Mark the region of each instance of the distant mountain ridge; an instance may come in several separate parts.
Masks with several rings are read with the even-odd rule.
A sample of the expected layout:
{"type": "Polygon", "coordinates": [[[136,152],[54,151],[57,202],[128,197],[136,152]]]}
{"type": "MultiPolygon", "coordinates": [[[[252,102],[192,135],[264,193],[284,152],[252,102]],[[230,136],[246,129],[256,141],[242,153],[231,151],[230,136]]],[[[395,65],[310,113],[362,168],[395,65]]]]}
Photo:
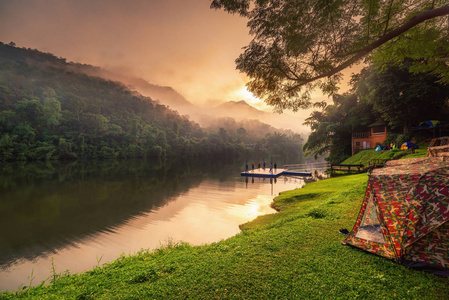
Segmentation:
{"type": "Polygon", "coordinates": [[[71,70],[78,73],[83,73],[90,76],[100,77],[106,79],[120,82],[132,89],[139,91],[142,95],[147,96],[155,100],[159,100],[160,103],[175,109],[182,107],[189,107],[194,106],[190,102],[173,88],[169,86],[163,86],[152,84],[141,78],[128,76],[107,70],[100,67],[91,65],[74,62],[69,62],[64,58],[58,57],[50,53],[45,53],[35,49],[27,48],[19,48],[13,43],[6,44],[0,43],[0,62],[14,60],[34,64],[48,64],[56,68],[61,68],[65,70],[71,70]]]}
{"type": "Polygon", "coordinates": [[[138,91],[144,95],[153,98],[154,100],[158,100],[163,104],[167,105],[175,109],[186,108],[190,108],[194,105],[172,87],[168,86],[163,86],[152,84],[145,80],[141,78],[133,77],[123,77],[113,76],[117,79],[127,84],[129,87],[138,91]]]}
{"type": "MultiPolygon", "coordinates": [[[[301,124],[304,121],[299,121],[295,117],[284,114],[282,115],[265,112],[253,107],[244,100],[236,101],[229,101],[214,107],[200,107],[193,104],[171,86],[162,86],[150,83],[144,79],[128,75],[123,73],[110,71],[97,66],[73,62],[68,62],[65,58],[57,57],[50,53],[44,53],[35,49],[19,48],[12,43],[8,45],[0,43],[0,61],[7,59],[11,59],[27,63],[38,64],[45,64],[53,67],[71,71],[118,82],[135,91],[177,111],[182,115],[187,115],[194,121],[205,127],[209,127],[214,118],[219,117],[233,118],[237,121],[250,120],[258,120],[259,122],[268,124],[276,128],[281,128],[296,132],[306,133],[310,130],[301,124]]],[[[278,129],[279,132],[284,130],[278,129]]]]}
{"type": "Polygon", "coordinates": [[[232,113],[237,112],[241,113],[242,112],[246,112],[252,115],[252,116],[259,115],[263,116],[264,115],[268,113],[261,111],[247,103],[244,99],[239,101],[229,101],[224,103],[217,106],[217,108],[221,109],[225,109],[232,113]]]}
{"type": "MultiPolygon", "coordinates": [[[[175,111],[127,88],[124,84],[73,70],[83,66],[66,63],[64,59],[35,50],[20,48],[0,43],[0,160],[20,160],[93,159],[138,158],[164,159],[170,157],[192,157],[204,155],[217,156],[239,154],[228,150],[232,143],[217,147],[215,140],[209,142],[209,136],[199,125],[180,115],[175,111]]],[[[94,66],[83,67],[95,70],[94,66]]]]}
{"type": "Polygon", "coordinates": [[[217,106],[215,110],[216,114],[223,117],[223,112],[234,118],[238,120],[249,119],[247,120],[255,119],[259,121],[270,125],[276,128],[282,128],[281,132],[288,130],[295,132],[301,132],[304,136],[309,131],[307,127],[302,124],[303,121],[298,118],[298,117],[286,114],[281,114],[271,113],[257,109],[249,104],[244,100],[238,101],[229,101],[224,103],[217,106]]]}

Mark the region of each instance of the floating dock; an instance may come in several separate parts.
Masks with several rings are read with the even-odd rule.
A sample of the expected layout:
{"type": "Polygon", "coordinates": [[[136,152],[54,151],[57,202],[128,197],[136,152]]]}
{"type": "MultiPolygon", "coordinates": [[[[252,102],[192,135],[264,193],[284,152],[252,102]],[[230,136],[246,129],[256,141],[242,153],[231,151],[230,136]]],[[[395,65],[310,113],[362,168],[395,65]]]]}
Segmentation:
{"type": "Polygon", "coordinates": [[[245,172],[241,172],[241,176],[253,177],[272,178],[276,178],[282,175],[292,176],[311,177],[313,173],[309,172],[301,172],[289,171],[285,169],[279,169],[281,170],[273,169],[270,173],[269,169],[265,168],[265,169],[260,168],[258,169],[252,170],[245,172]]]}

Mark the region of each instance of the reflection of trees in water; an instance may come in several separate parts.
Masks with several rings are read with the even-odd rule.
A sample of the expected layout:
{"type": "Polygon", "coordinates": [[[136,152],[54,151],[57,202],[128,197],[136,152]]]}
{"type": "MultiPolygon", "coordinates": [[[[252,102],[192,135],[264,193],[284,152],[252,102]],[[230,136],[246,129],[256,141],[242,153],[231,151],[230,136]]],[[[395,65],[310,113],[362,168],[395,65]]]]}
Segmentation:
{"type": "Polygon", "coordinates": [[[199,185],[206,177],[221,180],[232,174],[237,174],[238,166],[217,161],[211,162],[188,162],[164,163],[141,160],[129,160],[123,161],[107,160],[105,161],[43,162],[4,164],[0,169],[0,258],[0,265],[5,266],[12,263],[14,259],[24,257],[30,259],[77,241],[88,235],[103,231],[111,230],[135,216],[163,206],[179,195],[199,185]]]}

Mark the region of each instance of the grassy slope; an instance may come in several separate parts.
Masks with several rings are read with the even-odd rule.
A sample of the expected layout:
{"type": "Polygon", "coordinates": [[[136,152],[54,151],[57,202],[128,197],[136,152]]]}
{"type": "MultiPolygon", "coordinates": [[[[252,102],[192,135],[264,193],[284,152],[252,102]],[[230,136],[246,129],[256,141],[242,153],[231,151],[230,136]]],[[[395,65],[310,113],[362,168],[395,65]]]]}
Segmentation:
{"type": "Polygon", "coordinates": [[[427,150],[427,145],[420,145],[420,148],[415,150],[414,155],[411,150],[397,150],[379,151],[375,151],[372,149],[367,150],[363,150],[351,157],[342,162],[342,164],[363,164],[364,166],[368,166],[370,160],[375,159],[382,159],[387,160],[402,159],[416,157],[421,157],[426,156],[427,150]]]}
{"type": "Polygon", "coordinates": [[[27,289],[17,294],[7,293],[0,298],[35,298],[49,299],[71,298],[85,299],[94,298],[99,299],[198,298],[206,299],[217,298],[261,299],[274,298],[303,299],[350,299],[354,298],[371,299],[437,299],[444,295],[449,295],[449,280],[421,272],[410,270],[386,259],[341,245],[344,236],[338,233],[339,228],[351,229],[357,216],[366,186],[367,174],[359,174],[324,180],[306,185],[303,189],[285,192],[275,199],[274,206],[280,213],[260,217],[252,222],[242,225],[243,232],[232,238],[208,245],[194,247],[186,244],[171,244],[152,252],[143,252],[138,255],[120,258],[116,261],[80,275],[62,276],[54,284],[27,289]]]}

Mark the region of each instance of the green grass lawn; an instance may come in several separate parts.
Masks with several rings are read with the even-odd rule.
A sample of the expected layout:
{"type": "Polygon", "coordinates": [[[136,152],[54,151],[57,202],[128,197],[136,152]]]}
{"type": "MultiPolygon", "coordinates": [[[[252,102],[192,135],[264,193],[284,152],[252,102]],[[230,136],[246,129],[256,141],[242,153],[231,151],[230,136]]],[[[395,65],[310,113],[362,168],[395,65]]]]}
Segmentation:
{"type": "Polygon", "coordinates": [[[359,174],[328,179],[308,184],[304,188],[283,193],[275,199],[273,205],[280,213],[262,216],[251,222],[241,225],[242,232],[234,237],[216,243],[195,247],[184,243],[171,243],[154,251],[144,251],[137,255],[121,257],[113,262],[78,275],[61,276],[49,285],[27,288],[17,293],[4,293],[0,298],[8,299],[25,298],[48,299],[154,299],[180,298],[209,299],[370,299],[442,299],[443,295],[449,295],[449,280],[422,272],[411,270],[387,259],[360,251],[348,246],[341,245],[344,236],[337,232],[341,228],[352,229],[362,201],[366,187],[367,174],[359,174]]]}
{"type": "Polygon", "coordinates": [[[342,164],[361,164],[365,166],[369,166],[369,161],[375,159],[389,160],[402,159],[417,157],[425,157],[427,153],[427,145],[420,145],[420,148],[414,150],[415,153],[412,153],[412,150],[398,150],[376,151],[372,150],[374,149],[363,150],[351,157],[342,162],[342,164]]]}

